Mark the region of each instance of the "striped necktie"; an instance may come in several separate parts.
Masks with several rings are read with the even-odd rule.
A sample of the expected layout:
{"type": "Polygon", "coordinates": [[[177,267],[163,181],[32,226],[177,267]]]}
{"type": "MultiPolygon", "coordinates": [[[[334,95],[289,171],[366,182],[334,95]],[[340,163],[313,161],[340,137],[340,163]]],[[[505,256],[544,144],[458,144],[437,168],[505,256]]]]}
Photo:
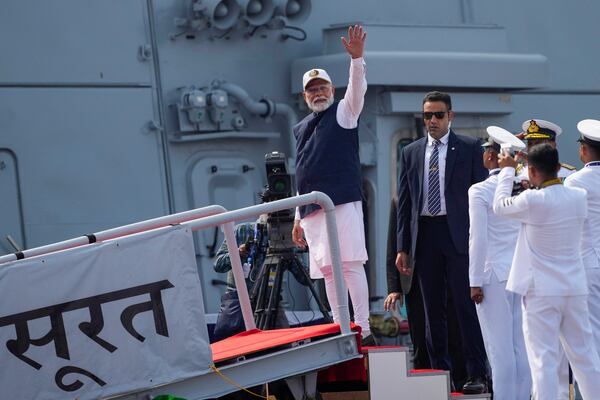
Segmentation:
{"type": "Polygon", "coordinates": [[[439,151],[438,149],[441,144],[441,140],[435,139],[433,142],[433,150],[429,162],[428,182],[429,182],[427,203],[429,213],[434,216],[440,213],[441,209],[440,183],[439,172],[439,151]]]}

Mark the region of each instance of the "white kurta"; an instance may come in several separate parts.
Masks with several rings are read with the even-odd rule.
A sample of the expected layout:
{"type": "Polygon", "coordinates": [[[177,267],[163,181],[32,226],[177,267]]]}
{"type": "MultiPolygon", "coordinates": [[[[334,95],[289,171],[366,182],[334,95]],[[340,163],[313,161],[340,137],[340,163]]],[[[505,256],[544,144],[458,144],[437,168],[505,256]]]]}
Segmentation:
{"type": "Polygon", "coordinates": [[[470,233],[469,238],[469,274],[471,287],[481,287],[484,295],[483,301],[476,305],[476,309],[488,358],[492,371],[494,398],[498,400],[529,400],[531,391],[531,381],[522,328],[521,296],[505,289],[506,283],[509,273],[520,225],[518,221],[496,215],[493,211],[493,199],[498,180],[498,170],[494,170],[486,180],[472,185],[468,192],[469,202],[470,233]]]}
{"type": "MultiPolygon", "coordinates": [[[[342,204],[335,207],[335,212],[340,249],[342,263],[353,262],[359,262],[360,268],[368,258],[365,243],[362,202],[355,202],[342,204]]],[[[323,210],[317,210],[301,220],[301,225],[304,230],[306,239],[309,247],[310,273],[312,279],[323,278],[322,268],[332,265],[331,256],[328,244],[328,238],[325,221],[325,214],[323,210]]]]}
{"type": "Polygon", "coordinates": [[[559,342],[563,348],[571,365],[584,399],[596,399],[600,393],[600,360],[593,344],[593,336],[588,316],[586,275],[580,255],[581,235],[587,214],[586,191],[557,184],[538,190],[527,190],[515,197],[511,197],[512,186],[515,172],[514,168],[504,168],[500,173],[494,199],[494,213],[516,219],[522,223],[507,287],[511,291],[522,294],[523,327],[529,363],[531,368],[534,392],[537,399],[556,399],[558,391],[559,342]]]}

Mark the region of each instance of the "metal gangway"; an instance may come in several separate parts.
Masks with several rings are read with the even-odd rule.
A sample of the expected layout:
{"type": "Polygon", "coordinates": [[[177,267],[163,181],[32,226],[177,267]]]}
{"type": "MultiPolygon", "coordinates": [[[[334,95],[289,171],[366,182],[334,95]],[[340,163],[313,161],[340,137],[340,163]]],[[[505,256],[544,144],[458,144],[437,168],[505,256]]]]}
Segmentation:
{"type": "Polygon", "coordinates": [[[311,193],[230,211],[221,206],[214,205],[119,227],[44,246],[18,252],[0,257],[0,265],[32,257],[158,229],[168,229],[171,225],[180,224],[195,231],[222,226],[227,244],[245,326],[247,332],[256,330],[250,301],[234,232],[234,222],[313,203],[319,204],[325,213],[326,226],[332,258],[333,269],[340,322],[336,333],[299,341],[258,353],[227,360],[220,365],[216,362],[210,370],[199,371],[197,376],[128,393],[122,393],[111,397],[125,400],[150,399],[162,394],[169,394],[188,399],[204,399],[218,397],[236,391],[241,387],[252,387],[285,378],[296,399],[315,397],[316,371],[337,363],[360,357],[358,349],[356,332],[351,331],[347,291],[342,273],[334,204],[328,196],[320,192],[311,193]]]}

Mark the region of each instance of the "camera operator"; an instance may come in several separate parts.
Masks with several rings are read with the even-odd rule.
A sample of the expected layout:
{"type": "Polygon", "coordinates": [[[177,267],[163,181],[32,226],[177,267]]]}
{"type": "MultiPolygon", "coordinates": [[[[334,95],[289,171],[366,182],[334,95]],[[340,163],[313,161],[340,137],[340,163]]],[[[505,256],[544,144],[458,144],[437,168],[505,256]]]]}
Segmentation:
{"type": "MultiPolygon", "coordinates": [[[[214,341],[220,340],[238,333],[243,332],[245,328],[237,291],[234,280],[226,241],[224,240],[217,253],[213,267],[215,271],[221,273],[228,272],[227,279],[227,289],[221,298],[221,304],[214,331],[214,341]]],[[[256,222],[239,224],[235,226],[235,235],[238,246],[246,280],[246,284],[250,293],[256,280],[258,272],[265,259],[268,248],[268,236],[266,226],[267,215],[261,215],[256,222]]],[[[276,328],[284,328],[289,326],[283,310],[279,307],[276,322],[276,328]]]]}

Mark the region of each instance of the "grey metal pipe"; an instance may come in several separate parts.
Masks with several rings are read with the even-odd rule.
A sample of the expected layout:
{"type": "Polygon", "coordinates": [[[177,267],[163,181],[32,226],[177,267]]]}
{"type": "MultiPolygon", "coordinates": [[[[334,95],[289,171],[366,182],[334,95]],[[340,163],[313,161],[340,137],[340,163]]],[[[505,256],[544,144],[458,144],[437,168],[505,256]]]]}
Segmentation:
{"type": "MultiPolygon", "coordinates": [[[[265,214],[292,208],[303,205],[315,203],[321,206],[325,210],[326,226],[332,259],[332,266],[337,298],[341,333],[346,334],[351,332],[348,306],[347,291],[342,272],[340,251],[335,214],[335,207],[331,199],[322,192],[311,192],[311,193],[261,204],[219,214],[184,223],[193,230],[199,230],[243,220],[254,218],[261,214],[265,214]]],[[[246,290],[239,291],[241,287],[245,287],[239,254],[233,234],[230,240],[226,237],[230,251],[230,258],[235,279],[237,273],[241,280],[236,279],[240,304],[246,302],[248,306],[243,306],[242,311],[249,308],[250,301],[246,290]]],[[[249,316],[243,314],[245,323],[249,327],[249,316]]],[[[223,229],[233,231],[231,226],[225,225],[223,229]]]]}
{"type": "Polygon", "coordinates": [[[217,82],[216,86],[225,91],[230,95],[236,98],[242,105],[242,106],[253,114],[265,118],[275,115],[283,117],[286,121],[287,126],[286,128],[290,146],[288,155],[295,167],[296,154],[295,139],[293,135],[293,126],[298,123],[298,118],[292,107],[285,103],[276,103],[264,98],[258,101],[254,99],[240,86],[229,82],[217,82]]]}
{"type": "Polygon", "coordinates": [[[98,232],[91,235],[82,236],[75,238],[35,248],[30,249],[0,257],[0,264],[24,258],[28,258],[53,252],[81,246],[89,244],[94,241],[102,241],[124,236],[187,221],[208,216],[227,211],[225,208],[219,205],[212,205],[206,207],[190,210],[175,214],[160,217],[98,232]]]}

